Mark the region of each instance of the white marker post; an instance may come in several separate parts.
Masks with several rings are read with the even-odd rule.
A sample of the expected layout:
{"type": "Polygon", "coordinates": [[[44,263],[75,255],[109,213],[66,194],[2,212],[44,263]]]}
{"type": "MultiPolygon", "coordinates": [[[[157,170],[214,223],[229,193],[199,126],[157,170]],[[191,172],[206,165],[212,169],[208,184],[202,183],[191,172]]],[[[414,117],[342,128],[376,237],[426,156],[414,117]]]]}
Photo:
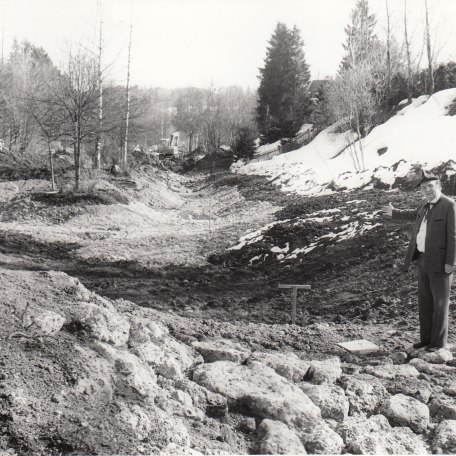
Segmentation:
{"type": "Polygon", "coordinates": [[[304,285],[286,284],[280,284],[279,283],[278,288],[287,289],[292,289],[292,324],[295,325],[296,323],[296,319],[297,299],[297,290],[299,289],[310,290],[312,286],[308,285],[304,285]]]}

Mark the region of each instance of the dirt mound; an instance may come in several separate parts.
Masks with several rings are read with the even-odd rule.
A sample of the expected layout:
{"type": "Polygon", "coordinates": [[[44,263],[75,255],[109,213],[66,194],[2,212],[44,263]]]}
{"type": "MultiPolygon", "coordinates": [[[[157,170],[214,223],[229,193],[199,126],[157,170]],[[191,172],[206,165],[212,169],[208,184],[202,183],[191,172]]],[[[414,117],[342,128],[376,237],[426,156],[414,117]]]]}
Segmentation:
{"type": "Polygon", "coordinates": [[[127,204],[129,202],[128,198],[114,190],[101,190],[90,193],[56,192],[45,192],[35,191],[27,193],[23,193],[19,192],[8,200],[4,202],[0,202],[0,221],[5,222],[17,221],[15,222],[40,221],[49,224],[59,224],[69,220],[74,217],[86,213],[88,207],[96,205],[107,205],[119,203],[127,204]]]}

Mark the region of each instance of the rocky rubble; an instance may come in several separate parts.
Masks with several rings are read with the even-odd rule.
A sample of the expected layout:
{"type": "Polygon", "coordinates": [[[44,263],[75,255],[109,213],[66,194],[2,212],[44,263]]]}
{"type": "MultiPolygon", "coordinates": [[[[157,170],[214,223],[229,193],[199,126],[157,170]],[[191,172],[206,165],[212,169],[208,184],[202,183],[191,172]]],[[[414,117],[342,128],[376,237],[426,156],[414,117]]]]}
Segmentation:
{"type": "MultiPolygon", "coordinates": [[[[75,279],[63,273],[0,270],[0,281],[3,345],[0,357],[0,411],[4,425],[0,442],[0,449],[16,455],[51,454],[74,452],[86,454],[245,454],[255,452],[263,454],[374,454],[404,454],[449,453],[456,451],[456,414],[454,370],[450,360],[436,364],[420,358],[401,359],[399,364],[392,363],[396,356],[375,360],[351,358],[351,364],[341,361],[341,356],[259,349],[244,341],[220,337],[195,340],[179,338],[169,324],[169,317],[122,300],[112,301],[90,292],[75,279]]],[[[174,316],[188,326],[193,322],[174,316]]]]}

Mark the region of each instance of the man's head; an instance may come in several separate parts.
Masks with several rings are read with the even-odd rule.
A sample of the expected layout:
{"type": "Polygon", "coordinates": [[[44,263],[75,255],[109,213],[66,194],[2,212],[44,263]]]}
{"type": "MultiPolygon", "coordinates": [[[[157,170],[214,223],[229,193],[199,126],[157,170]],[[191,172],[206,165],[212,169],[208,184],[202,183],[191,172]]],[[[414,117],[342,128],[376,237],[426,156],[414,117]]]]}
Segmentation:
{"type": "Polygon", "coordinates": [[[422,180],[419,186],[422,194],[427,201],[427,202],[431,202],[434,200],[439,198],[441,194],[441,185],[440,181],[438,177],[435,179],[422,180]]]}

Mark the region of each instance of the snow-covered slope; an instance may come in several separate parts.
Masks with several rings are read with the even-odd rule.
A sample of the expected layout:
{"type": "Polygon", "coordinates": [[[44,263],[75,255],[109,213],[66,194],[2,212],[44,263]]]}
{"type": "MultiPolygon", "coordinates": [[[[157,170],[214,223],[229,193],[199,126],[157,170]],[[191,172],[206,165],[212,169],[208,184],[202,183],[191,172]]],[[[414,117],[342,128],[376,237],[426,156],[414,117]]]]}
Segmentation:
{"type": "Polygon", "coordinates": [[[392,184],[395,178],[407,175],[414,166],[418,165],[431,168],[456,157],[456,116],[447,116],[448,108],[456,99],[456,89],[449,89],[437,93],[430,97],[424,96],[415,99],[412,104],[405,107],[387,122],[373,129],[369,135],[362,140],[364,153],[365,171],[356,172],[348,147],[350,135],[346,132],[340,133],[340,126],[336,124],[323,131],[311,142],[298,150],[275,157],[269,161],[247,164],[235,163],[231,171],[245,174],[254,174],[267,176],[285,191],[307,194],[323,192],[330,186],[352,188],[357,188],[367,184],[374,178],[388,184],[392,184]],[[379,149],[387,148],[386,152],[379,154],[379,149]]]}

